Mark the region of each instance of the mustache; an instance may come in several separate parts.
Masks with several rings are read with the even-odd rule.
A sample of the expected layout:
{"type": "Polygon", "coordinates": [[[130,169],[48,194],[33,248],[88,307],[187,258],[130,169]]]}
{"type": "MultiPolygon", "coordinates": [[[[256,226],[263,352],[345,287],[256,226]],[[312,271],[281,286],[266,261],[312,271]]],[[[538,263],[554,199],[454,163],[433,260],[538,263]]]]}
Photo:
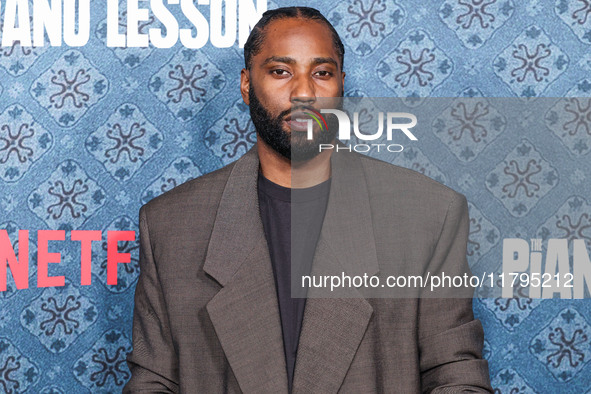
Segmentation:
{"type": "MultiPolygon", "coordinates": [[[[316,108],[310,105],[298,105],[296,106],[292,106],[291,108],[281,112],[277,117],[277,119],[283,119],[293,112],[303,112],[306,110],[313,113],[320,113],[320,108],[316,108]]],[[[330,106],[326,108],[330,108],[343,109],[343,101],[344,97],[342,91],[339,96],[336,97],[340,99],[335,106],[330,106]]]]}
{"type": "Polygon", "coordinates": [[[320,111],[319,110],[311,106],[295,106],[287,110],[283,111],[278,115],[278,119],[283,119],[289,115],[294,112],[303,112],[306,110],[313,113],[317,113],[320,111]]]}

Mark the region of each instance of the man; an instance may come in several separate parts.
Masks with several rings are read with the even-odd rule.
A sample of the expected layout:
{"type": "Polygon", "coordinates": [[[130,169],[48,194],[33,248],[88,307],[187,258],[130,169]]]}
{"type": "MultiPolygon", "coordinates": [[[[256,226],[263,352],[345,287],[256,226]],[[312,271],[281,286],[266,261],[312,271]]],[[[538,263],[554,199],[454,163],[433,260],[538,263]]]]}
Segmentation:
{"type": "Polygon", "coordinates": [[[315,132],[309,141],[299,118],[315,108],[319,97],[341,97],[344,83],[343,61],[344,49],[336,31],[318,11],[304,7],[291,7],[265,12],[245,46],[245,67],[241,74],[241,95],[250,108],[258,139],[256,146],[234,163],[182,185],[144,205],[140,211],[140,277],[136,288],[133,330],[133,352],[127,357],[132,376],[123,392],[243,393],[332,393],[491,392],[486,361],[481,358],[483,335],[481,323],[473,318],[471,299],[373,298],[289,298],[290,262],[289,230],[290,220],[290,203],[311,208],[305,219],[312,235],[302,242],[316,253],[297,257],[303,263],[331,262],[348,268],[371,267],[371,275],[388,261],[404,255],[433,272],[451,265],[465,272],[468,223],[466,199],[450,189],[415,172],[349,152],[318,151],[318,142],[333,141],[334,134],[315,132]],[[291,188],[306,197],[298,201],[288,198],[291,188]],[[391,191],[385,185],[404,185],[391,191]]]}

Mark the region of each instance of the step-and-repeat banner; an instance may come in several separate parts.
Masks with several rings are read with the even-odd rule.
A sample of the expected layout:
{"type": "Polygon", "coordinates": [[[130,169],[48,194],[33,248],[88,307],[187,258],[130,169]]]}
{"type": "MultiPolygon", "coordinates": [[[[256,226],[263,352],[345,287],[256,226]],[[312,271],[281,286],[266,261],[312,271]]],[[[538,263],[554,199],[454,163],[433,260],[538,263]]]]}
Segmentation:
{"type": "MultiPolygon", "coordinates": [[[[124,359],[130,350],[134,291],[138,276],[138,210],[146,202],[180,184],[237,160],[257,141],[247,107],[239,95],[239,77],[244,63],[242,45],[264,10],[289,5],[310,5],[325,13],[345,43],[345,97],[402,97],[409,108],[419,108],[426,97],[449,97],[405,149],[395,147],[380,158],[420,172],[460,192],[468,198],[471,219],[468,258],[473,271],[498,275],[503,263],[530,275],[503,278],[517,283],[515,297],[478,291],[473,310],[485,329],[484,356],[488,359],[493,387],[500,392],[591,393],[591,306],[588,293],[591,280],[591,100],[591,3],[586,0],[358,0],[292,3],[260,0],[94,1],[4,0],[0,4],[0,391],[44,393],[119,392],[130,375],[124,359]],[[484,103],[491,97],[504,97],[527,104],[519,117],[508,121],[497,107],[468,107],[452,99],[469,98],[484,103]],[[554,280],[572,278],[575,288],[531,294],[534,268],[554,280]]],[[[494,288],[500,277],[481,277],[494,288]]]]}

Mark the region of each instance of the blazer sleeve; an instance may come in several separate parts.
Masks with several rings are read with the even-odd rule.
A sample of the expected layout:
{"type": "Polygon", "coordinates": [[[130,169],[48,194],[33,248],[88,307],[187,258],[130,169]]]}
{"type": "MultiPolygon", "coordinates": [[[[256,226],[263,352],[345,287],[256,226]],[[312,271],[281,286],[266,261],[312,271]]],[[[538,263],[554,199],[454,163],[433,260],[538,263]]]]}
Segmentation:
{"type": "Polygon", "coordinates": [[[139,219],[140,241],[139,263],[140,267],[140,273],[135,292],[132,335],[133,351],[127,355],[127,363],[132,376],[123,389],[123,393],[149,392],[168,393],[178,393],[178,365],[176,353],[173,345],[164,298],[152,250],[146,213],[146,205],[140,209],[139,219]]]}
{"type": "MultiPolygon", "coordinates": [[[[421,383],[423,393],[492,393],[487,361],[482,358],[484,334],[480,321],[473,318],[472,299],[473,289],[463,290],[446,288],[438,295],[442,298],[434,298],[437,294],[423,295],[419,300],[418,324],[421,383]],[[449,298],[454,296],[462,298],[449,298]]],[[[448,207],[445,219],[436,245],[427,269],[431,276],[440,274],[462,276],[466,273],[471,275],[466,256],[469,227],[468,209],[466,197],[456,192],[448,207]]]]}

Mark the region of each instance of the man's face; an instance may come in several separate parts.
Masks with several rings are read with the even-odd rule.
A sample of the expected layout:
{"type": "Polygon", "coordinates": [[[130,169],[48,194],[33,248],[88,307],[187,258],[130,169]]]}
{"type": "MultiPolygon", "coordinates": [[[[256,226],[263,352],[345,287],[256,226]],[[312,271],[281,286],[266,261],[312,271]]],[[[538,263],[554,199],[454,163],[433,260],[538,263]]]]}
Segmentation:
{"type": "Polygon", "coordinates": [[[308,160],[319,153],[319,143],[332,143],[336,133],[336,127],[329,127],[329,131],[320,129],[315,126],[312,140],[307,139],[307,124],[295,120],[306,116],[295,116],[291,119],[292,110],[310,112],[319,110],[317,98],[326,97],[341,97],[343,93],[344,74],[341,69],[338,53],[333,45],[331,33],[326,25],[317,21],[295,18],[275,20],[268,24],[264,32],[265,38],[260,52],[252,58],[250,70],[243,70],[241,76],[241,90],[244,101],[250,106],[251,117],[260,138],[273,149],[284,157],[294,161],[308,160]]]}

